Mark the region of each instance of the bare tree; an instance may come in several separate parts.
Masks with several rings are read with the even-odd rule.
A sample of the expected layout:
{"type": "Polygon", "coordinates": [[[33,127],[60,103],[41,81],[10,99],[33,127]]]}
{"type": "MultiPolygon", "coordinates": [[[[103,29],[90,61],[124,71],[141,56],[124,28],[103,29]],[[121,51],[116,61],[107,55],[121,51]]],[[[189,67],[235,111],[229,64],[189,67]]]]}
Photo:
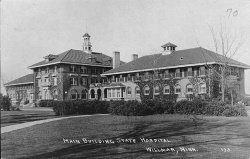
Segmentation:
{"type": "MultiPolygon", "coordinates": [[[[218,66],[219,72],[217,69],[215,72],[217,77],[218,75],[220,83],[221,84],[222,100],[223,102],[225,99],[225,91],[227,87],[231,88],[235,85],[234,81],[231,80],[229,75],[230,71],[230,67],[229,64],[231,61],[233,57],[239,50],[243,43],[242,37],[240,38],[239,39],[235,31],[234,35],[231,28],[232,24],[231,22],[229,25],[226,23],[223,24],[221,21],[220,26],[216,31],[213,26],[209,26],[210,31],[212,36],[215,49],[215,52],[222,55],[222,56],[223,57],[218,59],[218,66]]],[[[231,93],[233,92],[232,90],[231,93]]],[[[232,93],[231,96],[232,98],[232,93]]]]}

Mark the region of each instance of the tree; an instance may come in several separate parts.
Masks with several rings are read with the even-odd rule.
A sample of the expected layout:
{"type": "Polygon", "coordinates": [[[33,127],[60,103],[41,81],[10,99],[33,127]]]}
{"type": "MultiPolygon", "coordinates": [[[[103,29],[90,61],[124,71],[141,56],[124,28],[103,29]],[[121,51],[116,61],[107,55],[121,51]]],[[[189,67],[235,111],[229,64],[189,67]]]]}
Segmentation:
{"type": "Polygon", "coordinates": [[[233,80],[229,79],[233,77],[229,76],[230,72],[230,66],[228,65],[231,61],[233,56],[238,52],[243,43],[242,38],[238,39],[237,35],[236,33],[232,34],[231,27],[232,23],[228,24],[225,22],[224,24],[220,22],[220,26],[219,29],[215,30],[214,27],[210,26],[209,27],[212,37],[215,49],[215,52],[222,55],[222,59],[218,59],[218,66],[217,64],[218,69],[212,69],[216,71],[214,72],[219,79],[221,86],[222,97],[222,101],[225,101],[225,96],[226,88],[231,88],[231,98],[232,96],[233,89],[235,85],[235,81],[231,81],[233,80]]]}
{"type": "Polygon", "coordinates": [[[8,95],[2,95],[0,92],[0,103],[1,109],[6,110],[4,111],[9,111],[11,106],[11,100],[8,95]]]}

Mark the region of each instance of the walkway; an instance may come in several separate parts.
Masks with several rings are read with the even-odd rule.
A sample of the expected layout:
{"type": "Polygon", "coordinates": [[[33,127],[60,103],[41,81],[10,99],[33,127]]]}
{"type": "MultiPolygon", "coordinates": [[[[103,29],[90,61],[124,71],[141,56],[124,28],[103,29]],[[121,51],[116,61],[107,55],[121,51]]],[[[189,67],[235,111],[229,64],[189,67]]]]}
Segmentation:
{"type": "Polygon", "coordinates": [[[20,129],[33,126],[34,125],[36,125],[50,122],[55,121],[71,118],[86,117],[92,116],[103,115],[109,115],[107,114],[97,114],[93,115],[85,115],[73,116],[65,117],[57,118],[49,119],[41,120],[30,122],[19,124],[13,125],[2,127],[1,128],[1,134],[9,132],[20,129]]]}

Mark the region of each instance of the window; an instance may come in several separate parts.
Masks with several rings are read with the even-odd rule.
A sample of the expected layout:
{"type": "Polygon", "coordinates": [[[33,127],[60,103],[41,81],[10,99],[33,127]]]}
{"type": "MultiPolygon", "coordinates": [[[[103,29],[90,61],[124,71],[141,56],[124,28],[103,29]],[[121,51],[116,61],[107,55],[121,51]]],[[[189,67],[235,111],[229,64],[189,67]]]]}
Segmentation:
{"type": "Polygon", "coordinates": [[[81,85],[85,85],[86,87],[87,83],[87,78],[86,77],[82,77],[81,79],[80,77],[80,83],[81,85]]]}
{"type": "Polygon", "coordinates": [[[71,99],[73,100],[77,99],[78,93],[76,90],[73,90],[69,93],[71,93],[71,99]]]}
{"type": "Polygon", "coordinates": [[[77,78],[76,77],[72,77],[71,79],[70,77],[70,81],[71,85],[77,85],[77,78]]]}
{"type": "Polygon", "coordinates": [[[149,86],[145,86],[144,89],[144,95],[149,95],[150,91],[149,86]]]}
{"type": "Polygon", "coordinates": [[[70,65],[70,72],[76,72],[76,66],[74,65],[70,65]]]}
{"type": "Polygon", "coordinates": [[[53,80],[55,87],[57,84],[57,77],[54,77],[53,80]]]}
{"type": "Polygon", "coordinates": [[[55,64],[53,72],[54,73],[58,72],[57,71],[57,66],[55,64]]]}
{"type": "Polygon", "coordinates": [[[96,78],[92,78],[91,80],[91,84],[97,83],[97,79],[96,78]]]}
{"type": "Polygon", "coordinates": [[[83,66],[81,66],[81,70],[80,68],[81,73],[87,73],[87,67],[83,66]]]}
{"type": "Polygon", "coordinates": [[[180,85],[176,85],[175,88],[175,94],[180,94],[181,93],[181,89],[180,85]]]}
{"type": "Polygon", "coordinates": [[[163,92],[165,94],[170,94],[170,87],[168,85],[164,87],[163,92]]]}
{"type": "Polygon", "coordinates": [[[206,85],[203,83],[202,82],[199,86],[199,93],[206,93],[206,85]]]}
{"type": "Polygon", "coordinates": [[[167,69],[164,73],[164,78],[169,78],[169,71],[167,69]]]}
{"type": "Polygon", "coordinates": [[[136,95],[140,95],[140,88],[137,86],[135,89],[135,93],[136,95]]]}
{"type": "Polygon", "coordinates": [[[131,87],[127,87],[127,94],[130,95],[131,95],[131,87]]]}
{"type": "Polygon", "coordinates": [[[191,84],[187,84],[187,92],[188,94],[193,93],[193,85],[191,84]]]}
{"type": "Polygon", "coordinates": [[[81,93],[81,99],[87,99],[87,92],[84,88],[81,93]]]}
{"type": "Polygon", "coordinates": [[[222,87],[220,83],[219,85],[219,93],[223,92],[222,91],[222,87]]]}
{"type": "Polygon", "coordinates": [[[109,94],[110,99],[111,97],[111,89],[108,90],[109,94]]]}
{"type": "Polygon", "coordinates": [[[159,94],[160,93],[159,88],[159,86],[156,86],[154,89],[154,93],[157,94],[159,94]]]}
{"type": "Polygon", "coordinates": [[[54,90],[54,99],[57,100],[58,96],[57,90],[54,90]]]}
{"type": "Polygon", "coordinates": [[[91,68],[91,73],[94,74],[96,74],[96,68],[94,67],[91,68]]]}
{"type": "Polygon", "coordinates": [[[121,97],[121,93],[120,89],[117,89],[117,97],[120,98],[121,97]]]}
{"type": "Polygon", "coordinates": [[[115,89],[112,89],[112,97],[114,98],[116,94],[115,91],[115,89]]]}
{"type": "Polygon", "coordinates": [[[95,98],[95,90],[93,88],[90,93],[92,99],[95,98]]]}
{"type": "Polygon", "coordinates": [[[47,68],[49,67],[45,68],[45,73],[49,73],[49,68],[47,68]]]}

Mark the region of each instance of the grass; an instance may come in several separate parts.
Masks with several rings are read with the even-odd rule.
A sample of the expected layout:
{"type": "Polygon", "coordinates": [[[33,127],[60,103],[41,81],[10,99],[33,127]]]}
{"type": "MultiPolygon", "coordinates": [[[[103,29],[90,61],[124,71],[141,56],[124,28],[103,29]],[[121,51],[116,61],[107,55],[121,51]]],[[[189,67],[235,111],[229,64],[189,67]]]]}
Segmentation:
{"type": "Polygon", "coordinates": [[[107,116],[96,116],[75,118],[51,122],[7,133],[1,134],[1,157],[8,158],[44,159],[49,158],[97,158],[101,159],[106,158],[168,158],[172,159],[179,158],[193,158],[197,159],[204,158],[217,158],[221,159],[226,158],[248,159],[250,156],[250,117],[205,117],[195,123],[192,119],[177,115],[157,115],[141,117],[107,116]],[[135,139],[137,143],[124,143],[104,144],[87,144],[82,142],[81,138],[94,139],[111,139],[115,142],[118,138],[123,139],[135,139]],[[142,137],[154,139],[161,138],[171,141],[166,143],[162,142],[155,143],[139,142],[142,137]],[[147,152],[146,147],[161,148],[171,148],[175,150],[174,152],[147,152]],[[182,152],[180,147],[189,148],[194,148],[197,152],[182,152]],[[80,140],[80,143],[65,143],[62,139],[72,139],[72,141],[80,140]],[[231,152],[223,152],[224,148],[231,152]]]}
{"type": "Polygon", "coordinates": [[[56,116],[55,116],[54,112],[50,111],[33,111],[24,110],[20,111],[1,111],[1,127],[18,124],[28,122],[40,120],[52,118],[58,117],[56,116]]]}

